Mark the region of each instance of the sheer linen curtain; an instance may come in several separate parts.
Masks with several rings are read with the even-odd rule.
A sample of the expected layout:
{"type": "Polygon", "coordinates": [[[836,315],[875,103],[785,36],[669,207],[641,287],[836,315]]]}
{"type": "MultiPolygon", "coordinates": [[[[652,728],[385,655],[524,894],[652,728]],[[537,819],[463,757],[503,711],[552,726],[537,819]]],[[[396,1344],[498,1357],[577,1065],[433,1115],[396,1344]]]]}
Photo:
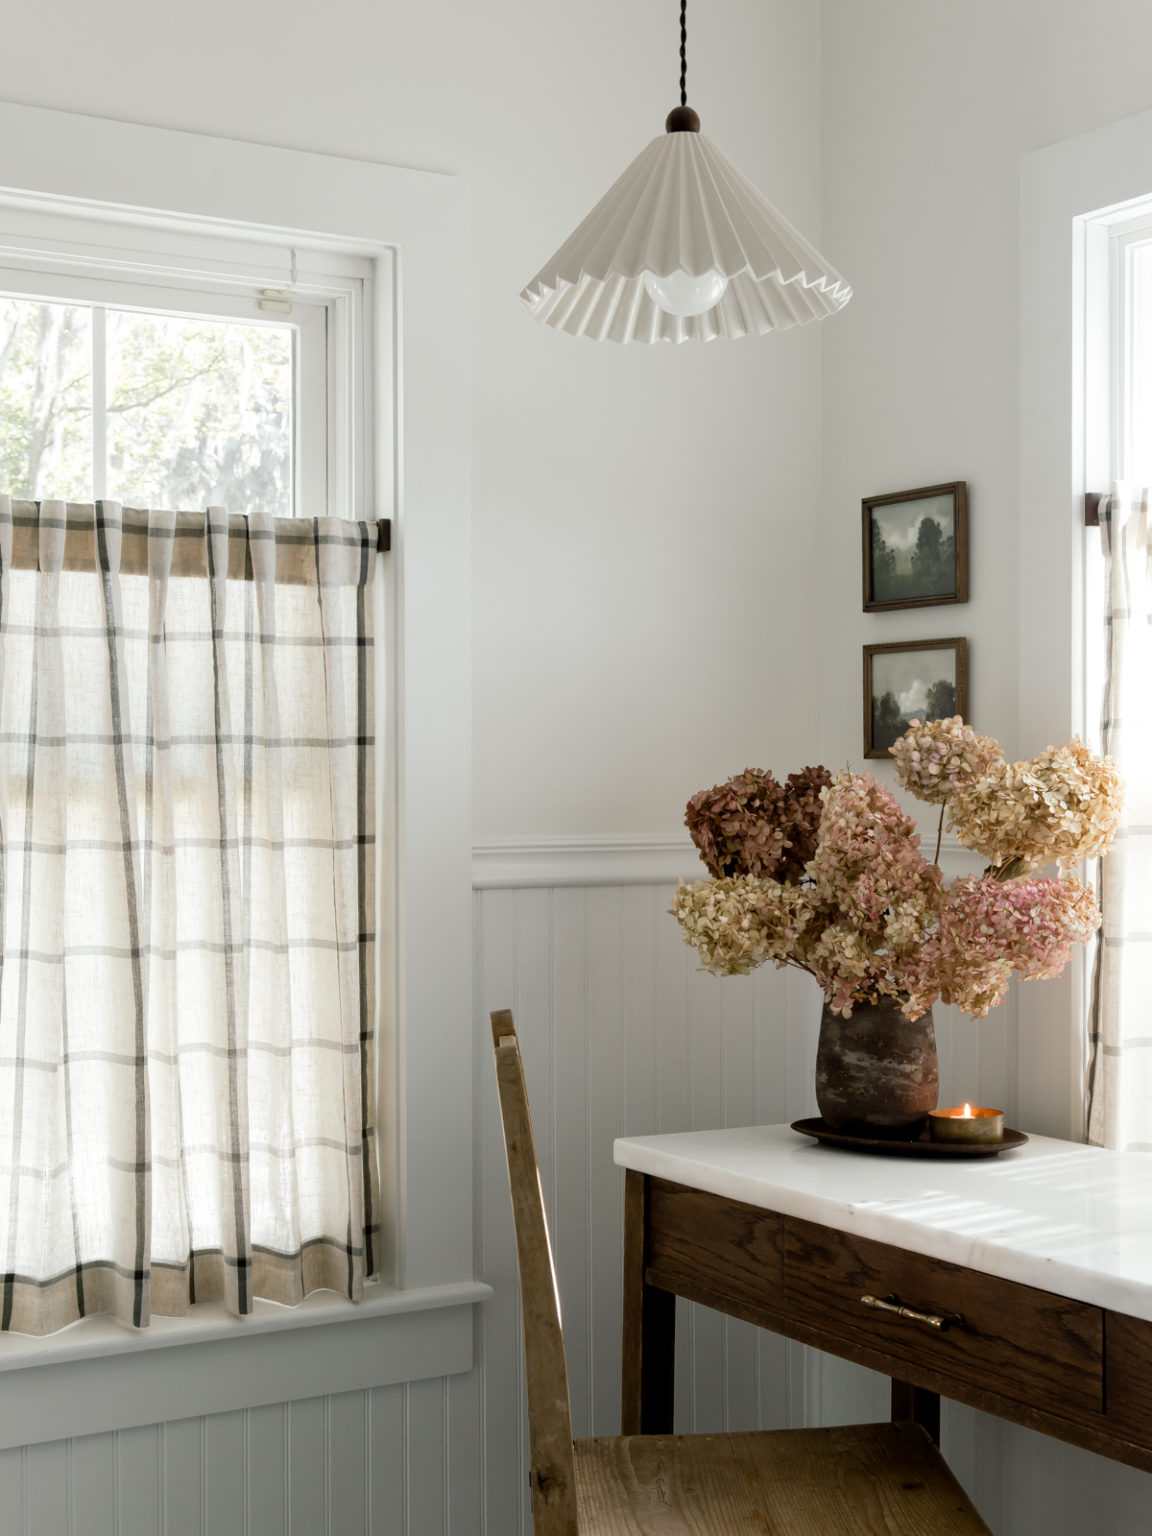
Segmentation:
{"type": "Polygon", "coordinates": [[[1101,862],[1100,887],[1103,923],[1097,949],[1090,1037],[1089,1141],[1114,1148],[1152,1150],[1152,916],[1152,638],[1152,583],[1149,565],[1149,491],[1117,483],[1109,503],[1101,503],[1100,524],[1105,564],[1106,675],[1102,717],[1102,748],[1113,757],[1126,785],[1124,820],[1113,847],[1101,862]]]}
{"type": "Polygon", "coordinates": [[[45,1335],[91,1313],[109,1313],[137,1327],[210,1298],[243,1315],[257,1296],[292,1305],[320,1287],[357,1299],[378,1261],[374,1104],[374,834],[372,582],[376,524],[124,510],[117,504],[18,503],[0,495],[0,920],[0,1247],[3,1329],[45,1335]]]}

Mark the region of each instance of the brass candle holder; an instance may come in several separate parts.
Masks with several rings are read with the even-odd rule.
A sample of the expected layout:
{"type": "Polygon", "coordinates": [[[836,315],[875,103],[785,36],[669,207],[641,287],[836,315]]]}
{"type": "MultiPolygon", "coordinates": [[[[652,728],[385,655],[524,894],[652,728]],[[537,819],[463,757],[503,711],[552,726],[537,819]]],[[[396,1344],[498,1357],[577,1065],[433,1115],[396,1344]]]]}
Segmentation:
{"type": "Polygon", "coordinates": [[[982,1144],[997,1143],[1003,1140],[1003,1111],[976,1106],[966,1103],[961,1107],[942,1108],[929,1112],[930,1137],[933,1141],[943,1143],[982,1144]]]}

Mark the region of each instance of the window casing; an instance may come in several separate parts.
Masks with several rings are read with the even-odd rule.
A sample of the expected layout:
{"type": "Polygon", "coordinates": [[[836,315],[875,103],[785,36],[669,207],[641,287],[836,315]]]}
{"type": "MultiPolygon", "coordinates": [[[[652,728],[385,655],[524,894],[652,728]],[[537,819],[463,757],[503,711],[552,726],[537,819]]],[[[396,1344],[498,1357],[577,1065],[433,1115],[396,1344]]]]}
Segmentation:
{"type": "MultiPolygon", "coordinates": [[[[373,284],[365,284],[362,334],[374,344],[376,368],[362,379],[359,407],[329,429],[365,437],[364,452],[349,459],[364,480],[360,515],[392,518],[392,553],[378,582],[378,676],[387,695],[387,766],[380,792],[381,925],[395,935],[395,964],[381,981],[381,1100],[393,1114],[381,1161],[396,1281],[358,1309],[322,1295],[290,1313],[269,1306],[241,1325],[228,1318],[162,1319],[140,1339],[99,1318],[46,1346],[0,1340],[0,1367],[24,1370],[17,1389],[0,1398],[0,1444],[13,1445],[467,1370],[472,1360],[472,1307],[489,1289],[472,1278],[472,921],[468,689],[468,412],[470,405],[468,290],[458,279],[471,240],[464,191],[451,177],[0,103],[0,205],[4,220],[28,213],[76,232],[95,220],[146,234],[151,246],[200,271],[220,246],[279,250],[272,286],[283,286],[290,246],[300,252],[302,281],[309,251],[326,263],[336,253],[369,260],[373,284]],[[168,1347],[181,1347],[180,1370],[163,1357],[168,1347]]],[[[354,348],[340,366],[350,394],[365,360],[354,348]]]]}
{"type": "MultiPolygon", "coordinates": [[[[1152,158],[1152,113],[1143,113],[1032,151],[1022,157],[1020,187],[1019,295],[1020,401],[1019,480],[1018,738],[1021,746],[1094,733],[1098,687],[1092,681],[1093,654],[1101,616],[1091,606],[1102,585],[1097,532],[1085,533],[1085,493],[1108,491],[1113,473],[1108,412],[1111,354],[1106,303],[1110,227],[1138,215],[1148,204],[1152,158]]],[[[1019,992],[1011,1053],[1015,1114],[1040,1133],[1078,1138],[1085,1134],[1089,1054],[1087,1028],[1091,956],[1076,959],[1059,982],[1019,992]]]]}
{"type": "Polygon", "coordinates": [[[160,1320],[150,1336],[128,1340],[116,1326],[94,1320],[85,1339],[73,1332],[50,1349],[1,1340],[0,1367],[23,1368],[19,1391],[0,1397],[0,1443],[10,1445],[469,1369],[473,1303],[490,1292],[472,1277],[471,875],[469,717],[469,296],[458,275],[470,241],[466,199],[453,178],[0,103],[0,208],[14,213],[148,229],[153,249],[190,252],[195,238],[236,248],[274,238],[282,254],[272,285],[283,286],[290,247],[299,251],[303,279],[307,252],[365,257],[374,276],[364,288],[364,334],[374,342],[375,370],[364,375],[364,354],[353,348],[340,366],[347,386],[363,373],[359,412],[344,418],[343,432],[367,434],[363,454],[351,459],[365,479],[361,515],[392,518],[392,553],[376,589],[388,606],[376,629],[390,732],[380,802],[381,926],[392,916],[395,954],[381,957],[381,1101],[393,1114],[381,1159],[396,1283],[356,1310],[327,1297],[287,1315],[272,1306],[242,1326],[226,1319],[160,1320]],[[194,1342],[173,1372],[160,1351],[194,1342]]]}

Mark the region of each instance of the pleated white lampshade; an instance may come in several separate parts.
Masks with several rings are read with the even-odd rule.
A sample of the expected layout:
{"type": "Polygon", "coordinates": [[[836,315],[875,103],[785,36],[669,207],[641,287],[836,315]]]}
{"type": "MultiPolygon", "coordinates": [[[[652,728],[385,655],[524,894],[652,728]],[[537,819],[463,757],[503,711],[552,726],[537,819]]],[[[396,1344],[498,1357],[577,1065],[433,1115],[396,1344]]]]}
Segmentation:
{"type": "MultiPolygon", "coordinates": [[[[652,140],[520,295],[535,318],[567,333],[620,342],[686,341],[758,335],[823,318],[841,309],[851,297],[851,287],[707,138],[697,131],[671,131],[652,140]],[[700,314],[672,314],[655,302],[650,289],[678,273],[697,278],[712,272],[711,294],[724,287],[719,300],[700,314]]],[[[710,302],[706,277],[700,303],[710,302]]]]}

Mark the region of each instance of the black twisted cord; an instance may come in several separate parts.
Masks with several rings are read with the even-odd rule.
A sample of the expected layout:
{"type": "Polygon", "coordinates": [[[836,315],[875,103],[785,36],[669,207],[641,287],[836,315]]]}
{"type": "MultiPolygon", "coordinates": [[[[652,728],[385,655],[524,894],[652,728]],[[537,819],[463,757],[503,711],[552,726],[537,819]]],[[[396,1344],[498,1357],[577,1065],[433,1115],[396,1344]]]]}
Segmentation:
{"type": "Polygon", "coordinates": [[[686,10],[687,0],[681,0],[680,11],[680,31],[681,35],[680,48],[680,100],[681,106],[687,106],[686,81],[686,10]]]}

